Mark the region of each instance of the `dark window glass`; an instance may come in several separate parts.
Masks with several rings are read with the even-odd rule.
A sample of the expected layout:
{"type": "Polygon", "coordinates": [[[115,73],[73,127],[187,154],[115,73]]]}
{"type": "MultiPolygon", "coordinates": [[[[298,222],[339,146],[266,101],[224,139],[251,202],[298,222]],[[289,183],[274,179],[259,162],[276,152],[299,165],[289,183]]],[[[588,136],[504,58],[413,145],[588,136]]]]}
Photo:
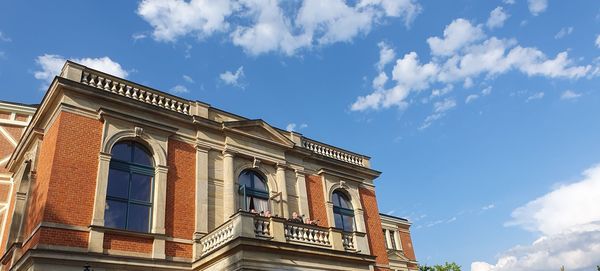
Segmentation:
{"type": "Polygon", "coordinates": [[[130,175],[129,172],[117,169],[111,168],[109,171],[109,179],[107,191],[107,196],[122,198],[126,199],[128,198],[129,182],[130,175]]]}
{"type": "Polygon", "coordinates": [[[133,156],[133,163],[148,166],[153,166],[152,158],[150,154],[139,144],[135,144],[133,156]]]}
{"type": "Polygon", "coordinates": [[[397,249],[396,246],[394,234],[394,231],[389,231],[390,240],[391,240],[392,249],[395,250],[397,249]]]}
{"type": "Polygon", "coordinates": [[[105,226],[113,228],[122,228],[124,229],[126,225],[126,221],[127,203],[118,201],[111,200],[107,200],[105,210],[105,226]]]}
{"type": "Polygon", "coordinates": [[[121,161],[130,162],[131,162],[131,157],[132,153],[131,148],[131,144],[128,142],[120,142],[122,143],[118,143],[113,146],[111,154],[112,154],[112,159],[116,159],[121,161]]]}
{"type": "Polygon", "coordinates": [[[265,211],[269,210],[269,204],[268,199],[269,199],[267,186],[262,176],[258,173],[254,171],[250,170],[246,170],[241,173],[238,179],[239,185],[240,183],[239,192],[241,197],[240,200],[241,202],[240,206],[247,211],[249,211],[253,209],[258,212],[265,211]]]}
{"type": "Polygon", "coordinates": [[[115,228],[144,232],[148,232],[150,228],[151,215],[152,211],[152,187],[154,172],[152,156],[141,144],[131,141],[116,143],[112,150],[112,158],[110,166],[106,201],[105,222],[105,226],[115,228]]]}
{"type": "Polygon", "coordinates": [[[131,194],[130,199],[135,200],[147,202],[151,202],[151,192],[152,176],[137,174],[133,173],[131,181],[131,194]]]}
{"type": "Polygon", "coordinates": [[[134,204],[130,204],[129,208],[128,223],[128,230],[144,232],[149,232],[149,221],[151,208],[149,206],[143,205],[134,204]]]}
{"type": "Polygon", "coordinates": [[[354,231],[354,213],[352,207],[348,198],[340,191],[334,191],[332,196],[334,217],[335,219],[335,227],[344,231],[354,231]]]}

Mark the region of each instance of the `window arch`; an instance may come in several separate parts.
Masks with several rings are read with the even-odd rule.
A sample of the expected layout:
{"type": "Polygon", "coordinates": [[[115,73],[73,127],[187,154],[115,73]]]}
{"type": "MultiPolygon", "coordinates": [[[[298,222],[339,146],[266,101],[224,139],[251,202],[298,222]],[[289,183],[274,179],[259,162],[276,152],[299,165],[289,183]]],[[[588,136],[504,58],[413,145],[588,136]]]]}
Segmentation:
{"type": "Polygon", "coordinates": [[[333,208],[335,227],[344,231],[354,231],[354,213],[353,208],[349,199],[347,195],[339,190],[337,190],[332,193],[333,208]]]}
{"type": "Polygon", "coordinates": [[[269,200],[268,187],[263,176],[259,173],[253,170],[245,170],[240,173],[238,180],[239,184],[239,193],[241,197],[241,205],[242,209],[247,211],[254,210],[258,212],[265,211],[269,210],[269,200]]]}
{"type": "Polygon", "coordinates": [[[107,191],[105,213],[105,226],[107,227],[123,229],[142,232],[149,232],[150,228],[152,209],[153,205],[152,201],[154,172],[154,162],[150,153],[144,146],[137,142],[133,141],[122,141],[114,145],[111,151],[112,157],[110,164],[107,191]]]}

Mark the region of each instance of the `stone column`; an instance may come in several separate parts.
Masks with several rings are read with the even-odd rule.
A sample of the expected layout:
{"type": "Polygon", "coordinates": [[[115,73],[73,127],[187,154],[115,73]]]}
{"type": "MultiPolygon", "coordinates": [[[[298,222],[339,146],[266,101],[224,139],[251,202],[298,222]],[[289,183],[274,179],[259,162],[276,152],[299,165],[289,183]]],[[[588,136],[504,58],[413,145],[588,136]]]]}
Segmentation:
{"type": "MultiPolygon", "coordinates": [[[[158,165],[155,170],[155,191],[154,195],[152,224],[151,233],[161,234],[165,234],[165,224],[166,202],[166,194],[168,170],[168,167],[163,165],[158,165]]],[[[165,259],[165,240],[161,238],[154,238],[152,256],[153,259],[165,259]]]]}
{"type": "Polygon", "coordinates": [[[401,241],[400,237],[399,232],[397,229],[395,232],[394,230],[394,236],[395,236],[394,240],[396,245],[396,249],[399,250],[403,250],[402,247],[401,241]]]}
{"type": "Polygon", "coordinates": [[[305,176],[302,172],[296,171],[296,189],[298,196],[298,204],[299,208],[298,212],[302,215],[304,215],[312,219],[309,208],[309,205],[307,195],[306,183],[305,176]]]}
{"type": "Polygon", "coordinates": [[[288,197],[286,179],[285,167],[282,165],[278,164],[277,167],[277,171],[276,176],[277,184],[281,193],[281,202],[283,210],[282,217],[289,218],[288,197]]]}
{"type": "Polygon", "coordinates": [[[229,151],[223,151],[223,179],[224,183],[223,194],[223,218],[226,222],[235,212],[235,199],[236,199],[235,195],[237,190],[235,186],[234,167],[234,154],[229,151]]]}
{"type": "MultiPolygon", "coordinates": [[[[196,169],[195,192],[195,230],[193,238],[195,240],[199,240],[204,235],[208,233],[208,152],[211,148],[198,145],[196,147],[196,169]]],[[[194,259],[200,258],[201,250],[202,248],[200,242],[195,242],[193,250],[194,259]]]]}
{"type": "Polygon", "coordinates": [[[390,237],[389,238],[390,234],[389,236],[389,230],[385,229],[383,229],[383,232],[386,243],[386,248],[391,249],[393,248],[390,237]]]}
{"type": "MultiPolygon", "coordinates": [[[[96,182],[96,187],[92,218],[91,225],[100,227],[104,226],[104,217],[105,211],[109,169],[110,165],[111,155],[106,153],[99,153],[99,163],[96,182]]],[[[90,231],[88,245],[88,251],[90,252],[103,253],[103,246],[104,232],[96,230],[93,226],[90,231]]]]}

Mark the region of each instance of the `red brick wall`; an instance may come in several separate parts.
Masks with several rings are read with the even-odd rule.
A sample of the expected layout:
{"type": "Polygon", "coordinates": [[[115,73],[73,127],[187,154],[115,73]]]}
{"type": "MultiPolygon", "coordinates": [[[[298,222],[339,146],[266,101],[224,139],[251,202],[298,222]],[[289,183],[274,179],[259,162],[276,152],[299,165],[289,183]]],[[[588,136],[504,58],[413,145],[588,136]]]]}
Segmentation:
{"type": "Polygon", "coordinates": [[[103,248],[113,250],[133,252],[144,253],[152,253],[153,238],[140,237],[127,235],[122,235],[114,233],[105,233],[104,235],[103,248]]]}
{"type": "Polygon", "coordinates": [[[47,228],[41,228],[41,233],[39,241],[40,244],[44,244],[53,245],[63,246],[78,247],[87,248],[88,244],[88,232],[76,231],[63,229],[47,228]]]}
{"type": "Polygon", "coordinates": [[[411,238],[410,233],[399,231],[399,233],[403,250],[405,255],[410,259],[414,261],[416,260],[416,258],[411,238]]]}
{"type": "Polygon", "coordinates": [[[306,175],[305,178],[306,182],[307,196],[311,219],[315,220],[319,220],[319,226],[329,227],[328,222],[325,202],[323,188],[322,177],[317,175],[306,175]]]}
{"type": "Polygon", "coordinates": [[[165,228],[167,236],[171,236],[176,238],[191,239],[195,230],[195,185],[196,151],[194,146],[177,140],[169,140],[168,155],[168,163],[169,169],[167,179],[166,212],[165,210],[165,228]]]}
{"type": "Polygon", "coordinates": [[[192,258],[193,247],[189,244],[185,244],[167,241],[165,245],[165,252],[166,256],[174,257],[187,258],[192,258]]]}
{"type": "Polygon", "coordinates": [[[359,188],[362,207],[363,207],[366,231],[368,237],[370,250],[372,255],[376,256],[376,263],[386,265],[390,263],[387,257],[387,251],[385,245],[385,239],[383,235],[377,202],[374,191],[364,188],[359,188]]]}
{"type": "MultiPolygon", "coordinates": [[[[59,129],[50,182],[44,216],[44,221],[81,226],[90,226],[95,196],[96,180],[98,161],[98,154],[100,150],[102,131],[102,123],[98,120],[85,117],[73,113],[61,112],[59,118],[61,119],[59,129]]],[[[41,152],[40,156],[45,155],[41,152]]]]}

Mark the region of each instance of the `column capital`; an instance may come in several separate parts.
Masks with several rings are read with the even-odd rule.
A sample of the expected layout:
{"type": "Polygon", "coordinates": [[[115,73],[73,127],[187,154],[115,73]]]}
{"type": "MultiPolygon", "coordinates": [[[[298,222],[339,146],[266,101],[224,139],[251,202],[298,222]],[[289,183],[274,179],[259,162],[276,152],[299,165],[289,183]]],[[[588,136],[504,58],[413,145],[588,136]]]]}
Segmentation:
{"type": "Polygon", "coordinates": [[[223,149],[222,153],[224,156],[225,157],[234,157],[236,153],[236,152],[228,148],[224,148],[226,149],[223,149]]]}
{"type": "Polygon", "coordinates": [[[207,152],[211,150],[212,148],[211,146],[203,142],[199,141],[197,141],[195,147],[197,151],[203,152],[207,152]]]}

